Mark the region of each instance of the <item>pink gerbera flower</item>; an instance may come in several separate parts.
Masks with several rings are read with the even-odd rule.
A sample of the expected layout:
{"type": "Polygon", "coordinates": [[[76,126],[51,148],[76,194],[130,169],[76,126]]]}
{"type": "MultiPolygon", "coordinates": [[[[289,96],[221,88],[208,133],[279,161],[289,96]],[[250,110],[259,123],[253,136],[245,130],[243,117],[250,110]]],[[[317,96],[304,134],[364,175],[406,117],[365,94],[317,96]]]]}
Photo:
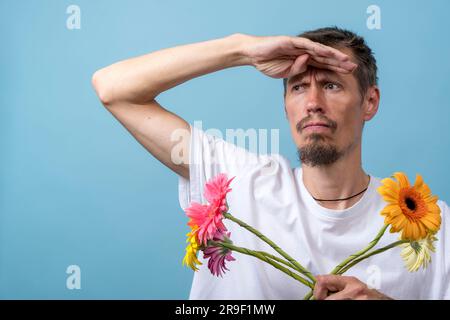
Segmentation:
{"type": "Polygon", "coordinates": [[[223,219],[223,213],[228,210],[226,199],[226,195],[230,191],[229,184],[234,178],[228,180],[226,174],[220,174],[206,183],[204,195],[209,204],[205,205],[194,202],[185,211],[190,220],[188,224],[190,227],[198,226],[198,239],[201,244],[206,245],[208,240],[213,238],[217,232],[222,233],[227,230],[222,221],[223,219]]]}
{"type": "MultiPolygon", "coordinates": [[[[210,246],[203,250],[204,255],[203,259],[209,259],[208,263],[208,267],[212,274],[218,276],[222,276],[223,273],[225,273],[225,270],[229,270],[225,265],[226,261],[233,261],[236,259],[231,256],[232,250],[222,247],[210,246]]],[[[225,234],[220,232],[217,232],[213,239],[215,241],[232,243],[230,239],[230,233],[225,234]]]]}
{"type": "Polygon", "coordinates": [[[208,240],[213,238],[214,234],[217,232],[224,232],[227,230],[225,226],[222,221],[223,216],[219,209],[216,205],[204,205],[194,202],[193,202],[190,207],[186,209],[186,213],[190,220],[188,224],[192,229],[195,225],[199,226],[198,232],[197,234],[200,244],[206,245],[208,240]]]}
{"type": "Polygon", "coordinates": [[[226,194],[232,190],[229,186],[231,182],[234,178],[228,179],[226,174],[222,173],[214,178],[207,182],[205,186],[204,196],[209,203],[218,205],[221,212],[226,212],[228,209],[226,201],[226,194]]]}

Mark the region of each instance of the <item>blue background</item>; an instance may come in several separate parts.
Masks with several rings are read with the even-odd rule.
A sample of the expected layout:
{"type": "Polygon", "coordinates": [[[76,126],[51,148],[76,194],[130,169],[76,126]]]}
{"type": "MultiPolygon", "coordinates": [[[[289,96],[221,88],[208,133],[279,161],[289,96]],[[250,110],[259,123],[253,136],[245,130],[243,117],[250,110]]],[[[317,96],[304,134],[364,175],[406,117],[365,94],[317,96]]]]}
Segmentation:
{"type": "MultiPolygon", "coordinates": [[[[450,198],[448,185],[450,97],[449,1],[238,1],[66,1],[26,1],[0,0],[0,18],[0,94],[0,298],[62,298],[184,299],[188,297],[192,276],[192,270],[181,266],[185,245],[186,219],[178,204],[177,176],[149,155],[100,104],[91,86],[91,77],[94,71],[113,62],[171,46],[221,37],[237,32],[259,35],[295,35],[304,30],[333,25],[348,28],[364,36],[378,59],[381,96],[380,109],[375,118],[366,124],[363,141],[363,168],[375,176],[384,177],[399,169],[412,177],[421,172],[435,194],[447,202],[450,198]],[[67,290],[66,285],[66,267],[73,264],[81,267],[81,290],[67,290]],[[368,30],[366,8],[374,3],[381,8],[381,30],[368,30]],[[81,30],[68,30],[66,7],[77,4],[81,10],[81,30]]],[[[296,152],[283,111],[282,82],[266,77],[250,67],[240,67],[204,76],[179,86],[161,95],[158,102],[189,121],[202,120],[204,128],[280,128],[281,152],[297,167],[296,152]]]]}

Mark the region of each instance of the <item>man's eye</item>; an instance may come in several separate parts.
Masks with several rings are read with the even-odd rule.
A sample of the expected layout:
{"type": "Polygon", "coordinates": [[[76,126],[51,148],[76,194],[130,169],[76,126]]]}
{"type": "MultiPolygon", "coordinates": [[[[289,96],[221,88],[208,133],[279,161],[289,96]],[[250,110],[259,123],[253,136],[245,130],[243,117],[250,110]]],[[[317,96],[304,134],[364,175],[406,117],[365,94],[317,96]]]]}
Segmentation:
{"type": "MultiPolygon", "coordinates": [[[[340,85],[338,83],[328,82],[324,87],[325,89],[329,89],[334,90],[340,89],[340,85]]],[[[293,91],[297,91],[301,90],[304,85],[300,84],[296,84],[298,85],[294,85],[292,88],[293,91]]]]}
{"type": "Polygon", "coordinates": [[[334,85],[337,90],[340,86],[336,83],[329,82],[331,83],[327,83],[325,86],[325,88],[329,89],[333,89],[333,87],[334,85]]]}

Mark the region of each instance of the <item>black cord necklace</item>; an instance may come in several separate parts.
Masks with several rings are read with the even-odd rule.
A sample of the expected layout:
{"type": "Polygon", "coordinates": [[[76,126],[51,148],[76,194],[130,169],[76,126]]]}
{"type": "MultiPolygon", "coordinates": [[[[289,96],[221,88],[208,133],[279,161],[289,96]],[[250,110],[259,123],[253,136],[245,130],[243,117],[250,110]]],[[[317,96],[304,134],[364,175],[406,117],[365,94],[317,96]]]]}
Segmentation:
{"type": "Polygon", "coordinates": [[[338,201],[347,200],[357,196],[361,194],[367,190],[370,183],[370,175],[368,175],[369,179],[369,182],[366,188],[358,193],[349,197],[340,199],[329,199],[331,200],[325,199],[320,199],[313,197],[314,200],[319,201],[338,201]]]}

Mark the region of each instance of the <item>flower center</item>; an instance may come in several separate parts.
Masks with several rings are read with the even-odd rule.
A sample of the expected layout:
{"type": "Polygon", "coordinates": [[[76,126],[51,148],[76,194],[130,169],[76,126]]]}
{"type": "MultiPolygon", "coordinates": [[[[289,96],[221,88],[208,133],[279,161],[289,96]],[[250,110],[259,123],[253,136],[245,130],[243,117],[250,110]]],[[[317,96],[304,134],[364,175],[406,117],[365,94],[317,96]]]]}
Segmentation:
{"type": "Polygon", "coordinates": [[[412,242],[411,242],[410,246],[411,244],[411,246],[417,254],[419,254],[421,250],[421,247],[419,243],[415,241],[414,241],[412,242]]]}
{"type": "Polygon", "coordinates": [[[405,202],[407,207],[411,210],[415,210],[416,208],[416,204],[413,198],[412,200],[410,197],[406,197],[405,202]]]}
{"type": "Polygon", "coordinates": [[[413,187],[405,188],[400,191],[400,206],[403,213],[408,219],[413,220],[419,220],[427,214],[427,207],[420,193],[416,191],[413,187]]]}

